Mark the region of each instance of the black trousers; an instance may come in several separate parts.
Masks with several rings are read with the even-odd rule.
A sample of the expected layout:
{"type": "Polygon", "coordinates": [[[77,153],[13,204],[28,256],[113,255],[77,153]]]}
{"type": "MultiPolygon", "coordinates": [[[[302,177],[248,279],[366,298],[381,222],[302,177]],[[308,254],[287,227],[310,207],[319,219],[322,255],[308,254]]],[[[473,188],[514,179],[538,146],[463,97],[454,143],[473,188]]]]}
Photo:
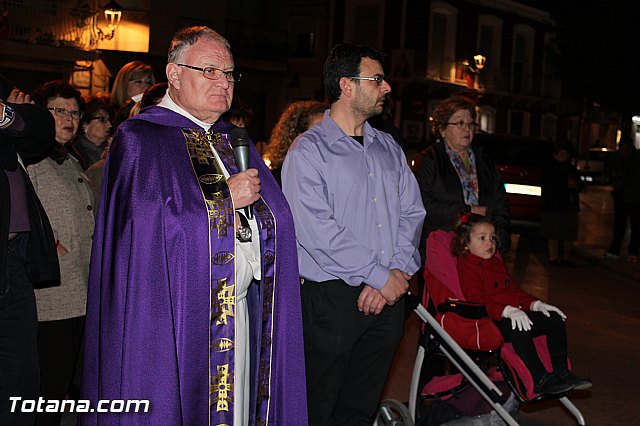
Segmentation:
{"type": "Polygon", "coordinates": [[[629,222],[631,230],[630,239],[628,249],[629,255],[633,255],[638,256],[640,249],[640,204],[636,204],[624,203],[619,196],[613,196],[614,206],[614,218],[613,239],[608,252],[619,256],[622,243],[624,239],[627,227],[627,222],[629,222]]]}
{"type": "MultiPolygon", "coordinates": [[[[63,400],[69,394],[76,375],[77,366],[81,361],[81,350],[85,325],[85,316],[56,321],[43,321],[38,323],[38,346],[40,365],[40,396],[47,400],[63,400]]],[[[38,413],[36,425],[40,426],[51,425],[59,426],[62,418],[62,413],[48,413],[38,413]]]]}
{"type": "Polygon", "coordinates": [[[35,412],[22,414],[19,410],[22,403],[17,403],[15,412],[11,412],[11,402],[8,397],[16,396],[25,399],[38,400],[39,374],[37,343],[37,318],[35,298],[32,286],[25,268],[27,249],[28,233],[19,235],[8,243],[6,272],[7,282],[6,288],[1,290],[0,299],[0,425],[33,425],[35,421],[35,412]]]}
{"type": "Polygon", "coordinates": [[[309,421],[310,426],[371,425],[375,416],[379,401],[394,354],[403,333],[404,313],[404,298],[393,306],[386,306],[379,316],[365,315],[357,310],[357,299],[364,286],[353,287],[340,280],[316,282],[306,280],[301,288],[309,421]]]}
{"type": "Polygon", "coordinates": [[[554,373],[562,373],[567,371],[567,341],[565,323],[559,315],[553,311],[549,318],[540,312],[526,312],[533,322],[531,330],[527,331],[512,330],[511,320],[506,318],[496,322],[506,341],[512,343],[515,351],[522,360],[529,370],[535,383],[537,383],[547,372],[538,355],[532,338],[546,334],[548,348],[554,373]]]}

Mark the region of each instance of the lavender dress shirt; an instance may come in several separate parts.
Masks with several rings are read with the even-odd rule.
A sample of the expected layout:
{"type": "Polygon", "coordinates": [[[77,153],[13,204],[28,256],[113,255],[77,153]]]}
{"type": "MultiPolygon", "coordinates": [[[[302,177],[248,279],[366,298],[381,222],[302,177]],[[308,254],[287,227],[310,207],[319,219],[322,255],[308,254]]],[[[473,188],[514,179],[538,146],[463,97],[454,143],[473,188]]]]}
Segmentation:
{"type": "Polygon", "coordinates": [[[402,151],[391,135],[377,130],[365,123],[363,145],[346,135],[326,110],[323,121],[298,137],[289,150],[284,163],[282,173],[283,190],[293,213],[296,232],[301,277],[315,281],[324,281],[339,278],[353,286],[365,283],[379,290],[383,288],[391,270],[396,268],[413,275],[421,265],[418,245],[425,213],[418,185],[402,151]]]}

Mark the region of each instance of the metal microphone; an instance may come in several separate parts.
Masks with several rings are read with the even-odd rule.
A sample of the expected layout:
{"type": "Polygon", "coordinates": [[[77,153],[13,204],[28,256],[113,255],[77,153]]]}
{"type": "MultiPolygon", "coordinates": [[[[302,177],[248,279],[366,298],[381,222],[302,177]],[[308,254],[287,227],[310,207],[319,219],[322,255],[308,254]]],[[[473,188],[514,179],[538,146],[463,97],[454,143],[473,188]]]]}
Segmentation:
{"type": "MultiPolygon", "coordinates": [[[[234,128],[231,132],[231,142],[237,167],[239,172],[246,171],[249,167],[249,137],[245,128],[234,128]]],[[[244,210],[246,217],[250,219],[254,217],[251,208],[245,205],[244,210]]]]}

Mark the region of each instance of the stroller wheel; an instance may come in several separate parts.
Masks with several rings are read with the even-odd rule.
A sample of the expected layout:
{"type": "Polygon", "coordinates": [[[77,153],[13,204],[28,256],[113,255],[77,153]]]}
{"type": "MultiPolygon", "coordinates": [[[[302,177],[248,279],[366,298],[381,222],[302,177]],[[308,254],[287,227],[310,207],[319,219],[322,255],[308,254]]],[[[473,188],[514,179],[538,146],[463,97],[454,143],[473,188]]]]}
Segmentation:
{"type": "Polygon", "coordinates": [[[376,426],[415,426],[408,408],[404,404],[396,400],[391,399],[382,401],[373,425],[376,426]]]}

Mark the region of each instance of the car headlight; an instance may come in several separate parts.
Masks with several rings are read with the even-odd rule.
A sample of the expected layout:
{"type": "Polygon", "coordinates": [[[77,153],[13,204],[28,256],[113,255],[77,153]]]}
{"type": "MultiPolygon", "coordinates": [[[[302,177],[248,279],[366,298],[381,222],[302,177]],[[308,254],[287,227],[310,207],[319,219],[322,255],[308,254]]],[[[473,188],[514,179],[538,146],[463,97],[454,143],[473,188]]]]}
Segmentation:
{"type": "Polygon", "coordinates": [[[534,196],[541,196],[541,186],[533,186],[529,185],[517,184],[506,183],[505,188],[506,192],[512,194],[518,194],[534,196]]]}

